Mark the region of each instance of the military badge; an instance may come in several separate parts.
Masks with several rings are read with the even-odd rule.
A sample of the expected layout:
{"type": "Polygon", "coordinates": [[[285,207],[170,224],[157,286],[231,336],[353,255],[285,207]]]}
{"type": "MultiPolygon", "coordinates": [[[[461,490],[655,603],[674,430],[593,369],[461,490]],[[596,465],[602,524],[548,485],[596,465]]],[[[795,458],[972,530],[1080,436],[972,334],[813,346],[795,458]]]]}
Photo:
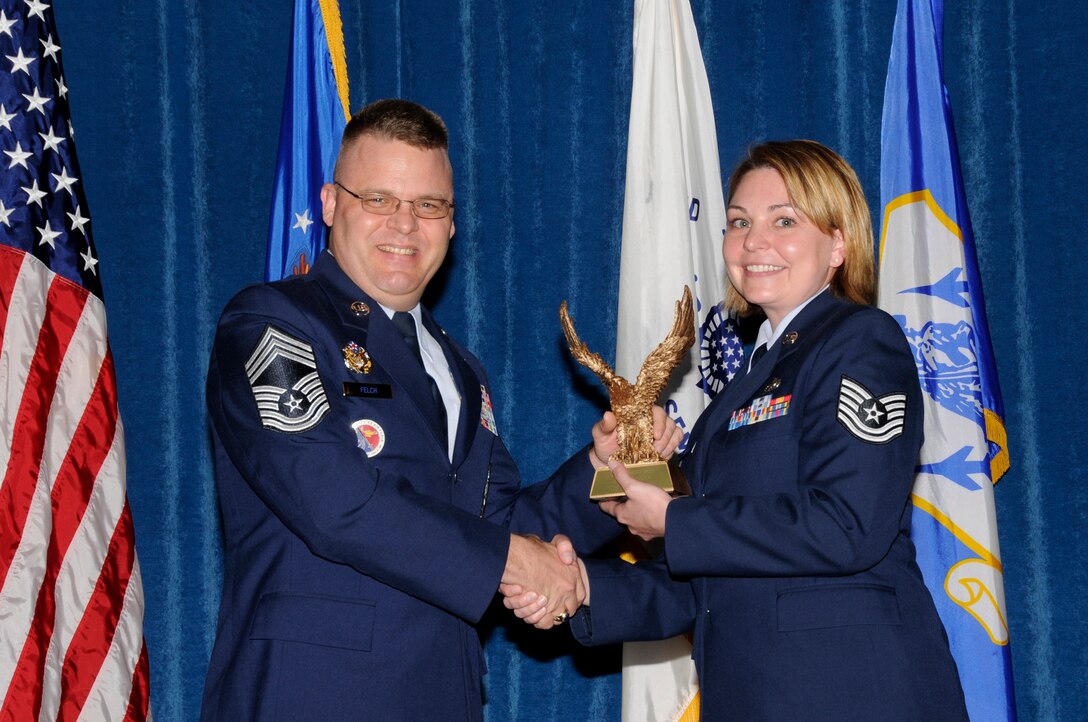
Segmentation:
{"type": "Polygon", "coordinates": [[[356,373],[364,374],[368,374],[372,367],[372,361],[367,351],[352,340],[342,349],[345,366],[350,370],[356,373]]]}
{"type": "Polygon", "coordinates": [[[734,410],[728,427],[730,431],[743,426],[751,425],[787,415],[793,394],[773,398],[768,394],[753,400],[750,406],[734,410]]]}
{"type": "Polygon", "coordinates": [[[262,425],[266,428],[289,433],[305,432],[317,426],[330,408],[317,368],[312,347],[304,341],[290,336],[269,324],[245,365],[245,369],[257,406],[262,425]]]}
{"type": "Polygon", "coordinates": [[[894,439],[902,433],[905,421],[906,393],[894,393],[877,398],[860,383],[843,375],[841,380],[837,414],[838,421],[852,434],[859,439],[871,443],[885,443],[894,439]]]}
{"type": "Polygon", "coordinates": [[[353,423],[352,428],[355,433],[358,447],[364,451],[369,459],[382,452],[386,438],[383,428],[375,421],[368,419],[362,419],[353,423]]]}
{"type": "Polygon", "coordinates": [[[481,403],[481,417],[480,422],[483,427],[492,433],[498,436],[497,428],[491,400],[485,387],[481,385],[481,392],[482,396],[481,403]]]}

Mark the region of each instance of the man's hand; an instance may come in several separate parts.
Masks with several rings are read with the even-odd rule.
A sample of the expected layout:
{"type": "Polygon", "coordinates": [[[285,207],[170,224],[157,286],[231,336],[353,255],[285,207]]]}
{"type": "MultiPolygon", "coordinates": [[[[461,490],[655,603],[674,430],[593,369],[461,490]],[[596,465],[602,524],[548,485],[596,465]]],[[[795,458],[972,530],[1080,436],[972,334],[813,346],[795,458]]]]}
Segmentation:
{"type": "Polygon", "coordinates": [[[541,629],[547,629],[559,623],[554,618],[564,613],[573,615],[586,598],[586,588],[583,578],[583,572],[568,538],[558,534],[549,545],[535,537],[512,535],[510,549],[500,588],[505,597],[504,604],[523,620],[541,629]]]}
{"type": "MultiPolygon", "coordinates": [[[[590,459],[596,469],[607,469],[608,461],[619,449],[617,434],[617,419],[611,411],[606,411],[599,422],[592,427],[592,434],[594,443],[590,455],[590,459]]],[[[679,446],[683,439],[683,430],[679,428],[674,420],[659,405],[652,408],[653,419],[654,447],[663,460],[668,460],[679,446]]]]}
{"type": "Polygon", "coordinates": [[[668,493],[657,487],[637,480],[630,476],[625,466],[617,461],[610,461],[609,467],[626,496],[626,501],[606,501],[600,503],[600,508],[626,526],[631,533],[645,540],[665,536],[666,509],[672,498],[668,493]]]}

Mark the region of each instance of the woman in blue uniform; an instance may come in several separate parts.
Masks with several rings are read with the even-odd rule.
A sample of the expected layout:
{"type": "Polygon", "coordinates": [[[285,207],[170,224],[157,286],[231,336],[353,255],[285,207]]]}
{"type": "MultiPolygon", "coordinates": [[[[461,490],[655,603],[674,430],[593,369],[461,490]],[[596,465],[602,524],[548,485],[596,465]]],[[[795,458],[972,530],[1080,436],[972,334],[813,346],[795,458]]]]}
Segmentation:
{"type": "Polygon", "coordinates": [[[682,465],[693,492],[679,499],[630,478],[617,462],[610,462],[626,490],[627,500],[601,506],[643,538],[663,537],[664,555],[650,563],[585,560],[590,598],[570,623],[575,634],[585,644],[658,639],[691,632],[702,690],[702,720],[967,720],[957,672],[940,619],[919,571],[910,537],[911,491],[923,431],[923,407],[914,359],[900,327],[889,315],[874,307],[873,234],[867,205],[855,173],[839,155],[814,141],[797,140],[756,145],[731,176],[723,252],[729,280],[726,305],[733,310],[764,315],[750,368],[713,401],[696,423],[682,465]]]}

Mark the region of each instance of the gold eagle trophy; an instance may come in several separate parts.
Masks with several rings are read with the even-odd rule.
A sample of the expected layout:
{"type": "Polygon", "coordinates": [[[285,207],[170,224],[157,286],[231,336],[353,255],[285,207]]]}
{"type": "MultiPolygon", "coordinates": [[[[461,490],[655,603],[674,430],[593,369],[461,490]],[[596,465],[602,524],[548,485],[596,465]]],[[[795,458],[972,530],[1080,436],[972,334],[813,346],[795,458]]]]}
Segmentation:
{"type": "MultiPolygon", "coordinates": [[[[614,456],[624,463],[632,477],[672,493],[688,493],[688,487],[679,468],[663,461],[653,446],[652,406],[666,386],[673,371],[680,363],[695,341],[693,304],[690,290],[685,285],[682,299],[676,302],[672,329],[663,341],[646,357],[634,384],[616,373],[612,367],[577,337],[565,299],[560,306],[560,319],[571,353],[576,360],[597,376],[608,390],[612,410],[617,419],[617,435],[619,450],[614,456]]],[[[595,472],[589,499],[596,501],[620,498],[625,494],[609,469],[595,472]]]]}

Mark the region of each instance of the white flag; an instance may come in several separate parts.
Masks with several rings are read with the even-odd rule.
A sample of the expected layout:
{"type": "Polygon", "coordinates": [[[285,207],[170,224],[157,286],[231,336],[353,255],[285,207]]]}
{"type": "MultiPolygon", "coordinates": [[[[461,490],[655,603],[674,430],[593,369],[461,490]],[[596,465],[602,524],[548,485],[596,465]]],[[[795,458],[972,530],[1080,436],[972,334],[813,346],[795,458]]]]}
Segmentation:
{"type": "MultiPolygon", "coordinates": [[[[726,219],[711,98],[699,43],[688,0],[637,0],[634,8],[633,73],[621,259],[616,362],[617,373],[635,379],[644,359],[671,329],[676,301],[681,298],[684,285],[691,287],[696,304],[696,344],[676,372],[662,400],[670,414],[687,433],[711,399],[740,368],[743,354],[732,323],[719,309],[724,296],[724,267],[720,251],[726,219]]],[[[698,720],[698,684],[687,638],[625,644],[622,702],[622,720],[698,720]]]]}

